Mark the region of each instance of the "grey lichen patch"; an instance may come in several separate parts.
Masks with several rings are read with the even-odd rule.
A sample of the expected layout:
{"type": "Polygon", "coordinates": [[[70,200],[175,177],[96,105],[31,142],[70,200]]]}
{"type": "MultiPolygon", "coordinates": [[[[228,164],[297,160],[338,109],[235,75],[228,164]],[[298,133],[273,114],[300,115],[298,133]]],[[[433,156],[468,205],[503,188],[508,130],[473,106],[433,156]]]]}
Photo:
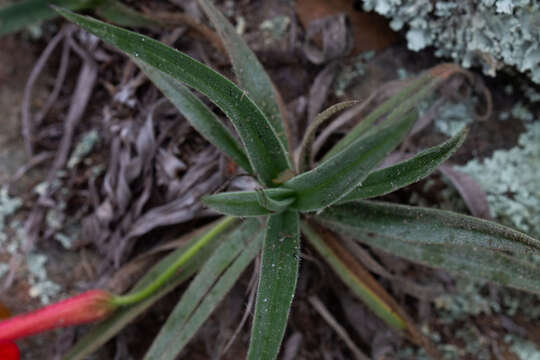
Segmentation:
{"type": "MultiPolygon", "coordinates": [[[[487,198],[492,216],[502,222],[539,238],[540,236],[540,183],[537,178],[540,173],[540,121],[536,121],[525,124],[527,130],[520,136],[517,146],[509,150],[496,150],[491,157],[480,161],[475,159],[457,169],[468,174],[477,180],[487,193],[487,198]]],[[[530,114],[515,110],[514,114],[518,113],[526,120],[530,114]]]]}
{"type": "Polygon", "coordinates": [[[13,214],[19,209],[22,204],[22,200],[18,198],[14,197],[10,197],[8,193],[7,187],[4,186],[0,188],[0,246],[7,240],[7,235],[5,232],[6,222],[7,218],[13,214]]]}
{"type": "Polygon", "coordinates": [[[467,67],[474,65],[481,65],[487,74],[494,75],[501,64],[515,66],[519,71],[529,74],[533,81],[540,84],[540,10],[540,2],[531,0],[493,0],[471,1],[441,1],[413,0],[404,2],[400,0],[363,0],[365,10],[377,12],[392,19],[390,25],[396,32],[407,26],[406,38],[410,49],[417,51],[433,45],[436,49],[436,55],[451,58],[467,67]]]}
{"type": "Polygon", "coordinates": [[[516,336],[510,335],[505,336],[505,340],[510,346],[510,350],[517,356],[519,360],[540,360],[540,349],[533,343],[516,336]]]}
{"type": "Polygon", "coordinates": [[[375,55],[375,51],[367,51],[359,54],[348,64],[342,67],[334,82],[334,93],[336,97],[341,97],[345,96],[345,92],[348,86],[355,80],[365,74],[365,64],[375,55]]]}
{"type": "Polygon", "coordinates": [[[67,166],[70,170],[82,162],[91,152],[99,141],[100,138],[97,130],[93,129],[85,134],[82,138],[73,151],[68,161],[67,166]]]}
{"type": "Polygon", "coordinates": [[[439,108],[435,120],[435,126],[438,131],[449,136],[454,136],[466,126],[472,122],[474,117],[472,113],[471,107],[466,104],[461,102],[457,103],[448,102],[439,108]]]}
{"type": "Polygon", "coordinates": [[[290,17],[283,15],[279,15],[269,19],[265,20],[260,24],[259,29],[264,32],[267,36],[267,41],[273,41],[281,39],[287,32],[290,24],[290,17]]]}
{"type": "Polygon", "coordinates": [[[58,295],[61,289],[59,285],[50,280],[45,266],[47,262],[47,258],[45,255],[33,253],[27,256],[26,261],[29,277],[28,275],[28,280],[31,286],[29,291],[29,295],[35,298],[39,298],[42,303],[47,305],[51,300],[51,299],[58,295]]]}

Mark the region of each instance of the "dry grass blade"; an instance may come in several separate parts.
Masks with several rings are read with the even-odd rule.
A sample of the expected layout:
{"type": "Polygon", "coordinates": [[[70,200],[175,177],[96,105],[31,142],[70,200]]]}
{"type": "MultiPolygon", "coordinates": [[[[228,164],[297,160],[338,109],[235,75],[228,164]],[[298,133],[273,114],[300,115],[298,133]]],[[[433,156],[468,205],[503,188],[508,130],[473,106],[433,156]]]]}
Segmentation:
{"type": "Polygon", "coordinates": [[[307,238],[338,275],[351,289],[357,296],[365,302],[367,306],[390,325],[397,329],[406,329],[412,341],[424,347],[427,353],[435,359],[439,358],[437,350],[430,342],[417,328],[413,321],[408,315],[394,299],[349,252],[338,240],[331,232],[320,227],[314,228],[303,221],[302,230],[307,238]]]}
{"type": "Polygon", "coordinates": [[[369,360],[369,357],[362,352],[356,345],[352,340],[345,328],[341,326],[324,305],[318,297],[314,296],[310,296],[308,299],[310,303],[313,307],[323,318],[334,330],[345,343],[353,355],[356,360],[369,360]]]}

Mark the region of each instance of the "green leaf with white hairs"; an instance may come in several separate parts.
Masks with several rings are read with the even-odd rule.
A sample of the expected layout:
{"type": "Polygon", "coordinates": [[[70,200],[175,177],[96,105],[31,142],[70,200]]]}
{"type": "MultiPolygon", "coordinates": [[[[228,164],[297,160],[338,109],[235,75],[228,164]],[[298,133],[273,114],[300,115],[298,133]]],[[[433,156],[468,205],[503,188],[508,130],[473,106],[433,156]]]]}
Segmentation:
{"type": "Polygon", "coordinates": [[[123,51],[137,60],[164,73],[204,94],[220,108],[232,122],[240,137],[245,148],[252,167],[263,184],[270,187],[276,186],[272,180],[278,177],[281,173],[290,168],[289,161],[286,151],[263,113],[247,95],[235,84],[209,67],[174,49],[149,37],[114,26],[110,25],[87,16],[83,16],[61,9],[55,8],[61,15],[72,21],[98,37],[123,51]]]}
{"type": "Polygon", "coordinates": [[[312,211],[322,209],[335,203],[345,196],[363,181],[372,169],[390,153],[405,137],[416,120],[416,114],[411,113],[398,122],[382,127],[373,128],[364,136],[357,139],[347,147],[333,157],[328,159],[310,171],[303,173],[284,183],[282,187],[294,190],[296,199],[291,208],[300,211],[312,211]]]}
{"type": "Polygon", "coordinates": [[[85,360],[94,352],[116,335],[125,327],[158,301],[183,283],[191,278],[208,259],[222,240],[239,224],[239,220],[224,219],[217,222],[206,231],[196,235],[188,234],[186,238],[192,237],[184,246],[164,257],[145,274],[136,284],[133,291],[143,289],[164,271],[165,271],[182,256],[189,249],[211,233],[213,238],[208,242],[190,259],[186,262],[177,276],[151,296],[136,304],[119,308],[108,318],[93,327],[64,355],[63,360],[85,360]],[[221,231],[212,231],[219,227],[221,231]]]}
{"type": "Polygon", "coordinates": [[[0,8],[0,37],[10,33],[16,32],[23,29],[28,26],[57,17],[57,15],[50,5],[55,5],[74,10],[91,9],[103,1],[89,0],[26,0],[7,5],[0,8]]]}
{"type": "Polygon", "coordinates": [[[540,254],[540,241],[510,228],[485,220],[446,211],[367,201],[359,201],[331,207],[314,219],[339,233],[380,249],[387,252],[422,264],[441,268],[463,275],[486,280],[524,290],[540,293],[540,267],[525,260],[525,254],[540,254]]]}
{"type": "Polygon", "coordinates": [[[465,128],[452,138],[441,144],[425,150],[421,152],[412,158],[396,164],[373,172],[365,179],[361,185],[357,187],[338,202],[343,203],[358,200],[381,196],[395,191],[405,186],[409,185],[418,181],[432,173],[440,165],[445,161],[461,146],[467,135],[467,129],[465,128]]]}
{"type": "Polygon", "coordinates": [[[210,109],[184,85],[170,76],[158,70],[157,68],[149,66],[135,58],[134,61],[151,80],[175,106],[181,113],[199,133],[231,159],[249,173],[253,173],[250,163],[241,145],[210,109]]]}
{"type": "Polygon", "coordinates": [[[294,198],[290,197],[283,200],[276,200],[267,195],[263,189],[258,189],[254,192],[256,193],[257,201],[259,205],[268,210],[274,212],[280,212],[286,209],[294,200],[294,198]]]}
{"type": "Polygon", "coordinates": [[[264,241],[260,277],[250,343],[247,360],[272,360],[277,357],[286,327],[289,313],[297,281],[299,262],[299,216],[297,212],[287,211],[269,216],[264,241]]]}
{"type": "Polygon", "coordinates": [[[155,28],[161,25],[159,22],[146,15],[135,10],[129,7],[123,3],[117,0],[107,0],[102,2],[102,4],[95,9],[96,13],[108,21],[120,26],[139,27],[146,27],[155,28]]]}
{"type": "Polygon", "coordinates": [[[366,134],[366,133],[378,119],[386,114],[389,116],[383,121],[388,123],[401,118],[417,105],[417,103],[431,93],[435,86],[439,84],[441,80],[428,74],[424,74],[415,79],[402,90],[395,95],[389,98],[370,113],[361,121],[342,139],[323,156],[323,161],[333,156],[345,148],[358,138],[366,134]]]}
{"type": "Polygon", "coordinates": [[[301,143],[298,157],[297,168],[298,173],[302,173],[310,169],[311,161],[313,156],[311,151],[317,130],[325,123],[332,118],[333,115],[347,108],[359,103],[357,99],[350,101],[346,101],[335,104],[318,114],[306,130],[303,139],[301,143]]]}
{"type": "Polygon", "coordinates": [[[250,219],[245,222],[222,243],[204,265],[199,273],[191,283],[161,329],[150,348],[143,359],[173,360],[177,358],[180,352],[194,335],[204,322],[217,307],[242,273],[260,251],[263,239],[262,225],[257,219],[250,219]]]}
{"type": "MultiPolygon", "coordinates": [[[[261,194],[259,194],[255,191],[243,191],[239,192],[226,192],[208,196],[204,196],[201,200],[204,204],[224,214],[243,217],[260,216],[272,214],[275,210],[268,209],[268,206],[261,205],[260,198],[261,194]]],[[[264,189],[258,191],[262,191],[267,200],[276,201],[280,204],[290,204],[295,192],[289,189],[277,188],[272,189],[264,189]]]]}
{"type": "Polygon", "coordinates": [[[272,82],[265,70],[258,60],[256,56],[229,22],[209,0],[198,0],[200,5],[216,29],[229,55],[239,85],[246,91],[249,96],[259,107],[266,116],[285,149],[289,148],[287,128],[287,123],[283,117],[280,108],[280,100],[272,82]]]}

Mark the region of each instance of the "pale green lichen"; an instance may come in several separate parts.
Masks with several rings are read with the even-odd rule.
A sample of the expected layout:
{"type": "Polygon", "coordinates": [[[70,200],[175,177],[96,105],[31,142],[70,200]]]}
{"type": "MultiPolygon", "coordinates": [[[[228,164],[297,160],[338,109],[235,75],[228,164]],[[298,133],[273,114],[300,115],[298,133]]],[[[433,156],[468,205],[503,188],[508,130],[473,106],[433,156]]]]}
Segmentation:
{"type": "Polygon", "coordinates": [[[346,89],[353,81],[365,74],[365,64],[375,55],[375,51],[367,51],[361,53],[354,57],[350,63],[342,67],[334,82],[334,93],[336,97],[341,97],[345,96],[346,89]]]}
{"type": "MultiPolygon", "coordinates": [[[[470,175],[483,187],[486,192],[491,214],[495,218],[504,223],[540,238],[540,184],[538,176],[540,172],[540,120],[525,124],[526,130],[520,137],[517,146],[509,150],[496,150],[491,157],[481,160],[475,159],[463,166],[455,168],[470,175]]],[[[529,113],[515,109],[512,113],[522,116],[524,120],[529,118],[529,113]]]]}
{"type": "Polygon", "coordinates": [[[406,38],[410,49],[417,51],[433,45],[436,49],[436,55],[451,58],[467,67],[478,64],[482,65],[487,74],[494,75],[500,64],[515,66],[521,72],[528,73],[533,81],[540,83],[540,2],[533,0],[498,0],[464,1],[394,0],[363,0],[365,10],[377,12],[392,19],[390,25],[396,32],[407,26],[406,38]]]}
{"type": "Polygon", "coordinates": [[[265,20],[260,24],[259,29],[263,31],[267,35],[269,41],[273,41],[281,39],[286,33],[289,27],[290,23],[290,17],[282,15],[278,15],[270,19],[265,20]]]}
{"type": "Polygon", "coordinates": [[[95,146],[99,141],[100,138],[97,130],[93,129],[85,134],[84,135],[73,151],[68,161],[67,166],[70,170],[79,164],[91,153],[95,146]]]}
{"type": "Polygon", "coordinates": [[[540,360],[540,349],[534,343],[512,335],[508,335],[504,338],[507,343],[511,344],[510,348],[513,353],[521,360],[540,360]]]}
{"type": "Polygon", "coordinates": [[[29,295],[34,298],[38,297],[43,304],[48,304],[53,297],[57,296],[61,289],[61,287],[57,284],[48,279],[48,274],[45,266],[47,262],[47,257],[42,254],[31,253],[26,258],[26,262],[29,274],[28,280],[30,284],[29,295]]]}
{"type": "Polygon", "coordinates": [[[7,240],[7,234],[3,231],[5,231],[6,219],[13,214],[19,209],[22,204],[22,200],[18,198],[14,197],[10,197],[8,193],[7,187],[4,186],[0,188],[0,245],[7,240]]]}

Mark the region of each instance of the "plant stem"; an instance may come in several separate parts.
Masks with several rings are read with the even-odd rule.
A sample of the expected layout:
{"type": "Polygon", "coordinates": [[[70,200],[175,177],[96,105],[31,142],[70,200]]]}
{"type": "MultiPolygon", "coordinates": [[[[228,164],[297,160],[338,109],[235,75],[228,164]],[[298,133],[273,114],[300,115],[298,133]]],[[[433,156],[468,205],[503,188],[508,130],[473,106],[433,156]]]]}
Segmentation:
{"type": "Polygon", "coordinates": [[[121,296],[115,296],[112,302],[118,306],[127,306],[141,301],[152,295],[176,274],[178,269],[183,265],[214,237],[220,234],[235,222],[238,219],[230,216],[225,218],[209,231],[198,241],[189,248],[172,264],[151,283],[139,291],[121,296]]]}

